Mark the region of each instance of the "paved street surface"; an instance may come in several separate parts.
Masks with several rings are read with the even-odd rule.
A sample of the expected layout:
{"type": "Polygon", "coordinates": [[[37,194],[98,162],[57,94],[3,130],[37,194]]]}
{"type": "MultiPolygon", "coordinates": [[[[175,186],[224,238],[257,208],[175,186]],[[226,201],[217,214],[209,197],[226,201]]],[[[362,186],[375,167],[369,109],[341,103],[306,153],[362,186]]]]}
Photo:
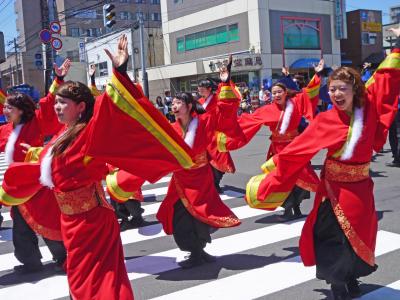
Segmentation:
{"type": "MultiPolygon", "coordinates": [[[[303,268],[298,251],[298,240],[305,218],[288,223],[280,223],[275,217],[282,212],[269,212],[247,208],[243,199],[244,188],[248,179],[259,172],[259,167],[265,157],[268,144],[268,132],[264,128],[247,147],[234,153],[234,158],[238,172],[233,175],[226,175],[223,180],[224,188],[223,200],[243,222],[241,226],[229,229],[221,229],[214,233],[212,243],[205,249],[210,253],[218,256],[218,262],[183,271],[176,263],[187,255],[179,250],[171,237],[165,235],[154,216],[167,190],[169,177],[165,177],[157,184],[148,184],[143,187],[146,198],[144,205],[146,223],[144,227],[123,232],[121,235],[124,246],[127,270],[135,293],[135,299],[219,299],[263,299],[267,300],[296,299],[301,300],[328,299],[329,288],[325,283],[315,279],[315,268],[303,268]]],[[[400,199],[400,168],[387,168],[384,163],[392,160],[388,145],[386,145],[384,151],[376,156],[371,166],[371,173],[375,182],[376,207],[379,219],[379,228],[376,253],[379,267],[376,273],[362,279],[363,300],[400,299],[400,199]]],[[[33,275],[16,276],[11,269],[18,263],[13,254],[13,246],[11,240],[11,230],[12,222],[8,212],[5,212],[6,221],[0,233],[0,299],[42,299],[68,299],[68,288],[66,276],[54,274],[52,270],[51,256],[41,240],[41,250],[46,267],[44,271],[33,275]]],[[[315,168],[320,171],[323,157],[323,152],[312,161],[315,168]]],[[[304,214],[311,209],[312,200],[306,200],[302,207],[304,214]]],[[[5,167],[1,162],[0,166],[2,175],[5,167]]]]}

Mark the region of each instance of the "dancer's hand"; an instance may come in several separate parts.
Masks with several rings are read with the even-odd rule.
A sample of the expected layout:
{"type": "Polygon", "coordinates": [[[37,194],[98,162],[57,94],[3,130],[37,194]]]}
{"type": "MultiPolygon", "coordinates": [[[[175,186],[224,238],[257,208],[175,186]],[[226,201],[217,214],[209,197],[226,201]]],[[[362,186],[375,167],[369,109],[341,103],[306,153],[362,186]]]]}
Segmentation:
{"type": "Polygon", "coordinates": [[[56,76],[61,78],[65,77],[68,73],[72,63],[70,59],[68,58],[64,60],[64,61],[60,67],[59,68],[55,62],[53,65],[54,71],[56,75],[56,76]]]}
{"type": "Polygon", "coordinates": [[[230,53],[228,60],[228,64],[221,67],[220,70],[220,78],[222,82],[228,82],[230,80],[230,76],[232,63],[232,56],[230,53]]]}
{"type": "Polygon", "coordinates": [[[400,26],[396,27],[398,28],[391,27],[393,28],[388,29],[388,31],[392,32],[396,37],[400,37],[400,26]]]}
{"type": "Polygon", "coordinates": [[[324,68],[325,65],[324,60],[325,59],[321,59],[317,65],[315,66],[314,67],[315,72],[317,73],[321,72],[324,68]]]}
{"type": "Polygon", "coordinates": [[[20,146],[26,150],[22,150],[22,151],[25,155],[31,147],[31,145],[24,143],[20,143],[20,146]]]}
{"type": "Polygon", "coordinates": [[[128,57],[129,59],[128,48],[128,43],[126,34],[124,34],[119,38],[118,43],[117,50],[115,54],[111,53],[108,49],[104,49],[106,53],[111,60],[114,68],[117,68],[121,66],[125,63],[127,63],[128,57]]]}
{"type": "Polygon", "coordinates": [[[95,74],[96,68],[96,67],[93,63],[90,67],[88,72],[90,77],[91,77],[95,74]]]}
{"type": "Polygon", "coordinates": [[[283,65],[281,72],[282,70],[282,74],[287,77],[288,76],[290,75],[289,68],[288,68],[284,66],[283,65]]]}

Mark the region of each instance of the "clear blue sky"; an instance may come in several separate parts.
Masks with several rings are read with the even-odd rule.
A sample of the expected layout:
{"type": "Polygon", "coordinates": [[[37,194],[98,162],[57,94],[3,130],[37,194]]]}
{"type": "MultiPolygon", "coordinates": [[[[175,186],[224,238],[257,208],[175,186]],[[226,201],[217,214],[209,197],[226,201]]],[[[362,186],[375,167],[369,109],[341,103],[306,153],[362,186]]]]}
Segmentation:
{"type": "MultiPolygon", "coordinates": [[[[14,4],[14,0],[0,0],[0,31],[4,32],[6,42],[13,39],[17,35],[15,23],[14,4]]],[[[369,9],[382,10],[383,14],[383,22],[384,24],[389,22],[389,7],[394,6],[400,4],[400,0],[346,0],[347,10],[365,9],[369,9]]]]}

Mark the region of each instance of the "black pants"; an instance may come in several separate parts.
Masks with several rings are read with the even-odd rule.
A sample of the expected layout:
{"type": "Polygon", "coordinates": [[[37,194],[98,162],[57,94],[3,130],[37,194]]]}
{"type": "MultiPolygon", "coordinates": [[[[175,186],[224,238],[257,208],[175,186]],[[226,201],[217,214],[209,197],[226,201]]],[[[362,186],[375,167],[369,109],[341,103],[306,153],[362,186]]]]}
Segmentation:
{"type": "MultiPolygon", "coordinates": [[[[24,265],[37,265],[41,264],[41,260],[42,256],[39,249],[38,240],[36,233],[34,232],[26,222],[20,213],[17,206],[12,206],[13,218],[13,225],[12,232],[13,236],[14,252],[15,257],[24,265]]],[[[53,260],[60,265],[63,264],[66,258],[66,250],[63,243],[60,241],[56,241],[43,238],[43,239],[50,251],[53,256],[53,260]]]]}
{"type": "Polygon", "coordinates": [[[132,216],[132,218],[137,218],[141,217],[144,210],[141,207],[141,202],[136,200],[128,200],[127,202],[121,203],[115,201],[111,201],[111,203],[114,208],[118,219],[126,219],[130,216],[132,216]]]}
{"type": "Polygon", "coordinates": [[[299,206],[303,199],[309,199],[310,197],[310,192],[301,188],[296,185],[295,185],[288,197],[282,205],[283,208],[288,209],[294,208],[295,206],[299,206]]]}
{"type": "Polygon", "coordinates": [[[173,236],[177,245],[182,251],[197,252],[201,251],[206,245],[206,244],[211,242],[210,226],[198,220],[191,215],[186,209],[181,201],[182,200],[178,200],[174,206],[173,227],[173,236]]]}
{"type": "Polygon", "coordinates": [[[225,173],[217,169],[212,166],[211,166],[213,174],[214,180],[214,184],[218,191],[220,188],[220,181],[221,181],[223,176],[225,173]]]}
{"type": "Polygon", "coordinates": [[[321,203],[318,212],[317,220],[314,226],[314,247],[316,258],[316,277],[327,281],[327,283],[336,284],[345,284],[350,280],[369,275],[377,269],[376,265],[372,267],[362,260],[354,251],[342,230],[333,211],[329,200],[328,199],[321,203]]]}
{"type": "Polygon", "coordinates": [[[398,128],[400,125],[400,113],[398,112],[389,130],[389,140],[390,146],[394,160],[394,161],[399,162],[400,162],[399,144],[399,140],[398,133],[400,133],[400,128],[398,128]]]}

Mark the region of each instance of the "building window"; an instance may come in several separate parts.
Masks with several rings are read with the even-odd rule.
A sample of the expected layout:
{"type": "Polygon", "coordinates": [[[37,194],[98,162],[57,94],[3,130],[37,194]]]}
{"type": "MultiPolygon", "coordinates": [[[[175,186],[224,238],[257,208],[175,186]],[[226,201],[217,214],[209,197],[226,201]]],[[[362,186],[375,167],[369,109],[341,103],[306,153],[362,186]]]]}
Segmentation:
{"type": "Polygon", "coordinates": [[[222,26],[199,32],[187,35],[185,37],[181,37],[177,38],[177,51],[182,52],[216,45],[240,40],[239,33],[238,24],[232,24],[228,26],[222,26]]]}
{"type": "Polygon", "coordinates": [[[120,3],[129,3],[132,1],[130,0],[119,0],[120,3]]]}
{"type": "Polygon", "coordinates": [[[377,35],[376,33],[362,32],[362,44],[365,45],[375,45],[377,42],[377,35]]]}
{"type": "Polygon", "coordinates": [[[180,52],[184,52],[185,50],[184,38],[178,38],[177,41],[177,51],[180,52]]]}
{"type": "Polygon", "coordinates": [[[160,0],[151,0],[151,4],[154,5],[159,5],[160,4],[160,0]]]}
{"type": "Polygon", "coordinates": [[[149,16],[148,13],[138,12],[136,12],[136,20],[139,20],[141,13],[143,16],[143,20],[147,20],[149,16]]]}
{"type": "Polygon", "coordinates": [[[161,21],[161,17],[160,13],[154,12],[156,13],[152,13],[151,16],[151,20],[154,21],[161,21]]]}
{"type": "Polygon", "coordinates": [[[66,56],[73,62],[79,62],[79,51],[77,50],[72,50],[70,51],[66,51],[66,56]]]}
{"type": "Polygon", "coordinates": [[[96,76],[99,77],[104,76],[108,76],[108,67],[107,62],[103,62],[96,64],[96,76]]]}
{"type": "Polygon", "coordinates": [[[174,0],[174,4],[182,4],[183,2],[183,0],[174,0]]]}
{"type": "Polygon", "coordinates": [[[126,11],[121,11],[119,14],[119,18],[122,20],[129,20],[130,18],[130,12],[126,11]]]}
{"type": "Polygon", "coordinates": [[[284,46],[285,49],[320,49],[320,24],[319,20],[309,19],[301,19],[295,18],[291,19],[290,17],[283,17],[281,21],[282,23],[284,46]]]}
{"type": "Polygon", "coordinates": [[[138,4],[145,4],[145,0],[135,0],[135,3],[138,4]]]}
{"type": "Polygon", "coordinates": [[[90,29],[86,29],[86,33],[88,37],[95,37],[100,36],[100,29],[98,28],[88,28],[90,29]]]}
{"type": "Polygon", "coordinates": [[[239,33],[238,24],[233,24],[228,26],[229,40],[232,41],[238,41],[239,39],[239,33]]]}
{"type": "Polygon", "coordinates": [[[79,37],[80,35],[80,29],[78,28],[70,28],[70,35],[73,37],[79,37]]]}

